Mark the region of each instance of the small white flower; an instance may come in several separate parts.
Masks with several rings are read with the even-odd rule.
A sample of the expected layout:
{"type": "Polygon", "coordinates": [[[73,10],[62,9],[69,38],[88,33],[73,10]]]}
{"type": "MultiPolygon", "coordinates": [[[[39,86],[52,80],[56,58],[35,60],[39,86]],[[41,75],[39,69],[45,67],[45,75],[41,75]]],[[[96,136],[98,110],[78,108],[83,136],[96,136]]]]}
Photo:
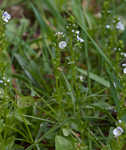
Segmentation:
{"type": "Polygon", "coordinates": [[[121,55],[125,57],[126,57],[126,53],[122,52],[121,51],[121,55]]]}
{"type": "Polygon", "coordinates": [[[115,51],[118,49],[116,47],[112,49],[115,51]]]}
{"type": "Polygon", "coordinates": [[[81,76],[79,77],[81,82],[85,81],[84,80],[83,76],[81,76]]]}
{"type": "Polygon", "coordinates": [[[106,25],[106,28],[109,29],[110,29],[110,25],[106,25]]]}
{"type": "Polygon", "coordinates": [[[73,28],[72,32],[74,33],[75,31],[73,28]]]}
{"type": "Polygon", "coordinates": [[[118,127],[113,130],[113,135],[116,137],[120,136],[124,131],[121,127],[118,127]]]}
{"type": "Polygon", "coordinates": [[[81,31],[76,31],[76,34],[79,34],[80,32],[81,31]]]}
{"type": "Polygon", "coordinates": [[[118,51],[122,50],[120,49],[122,48],[118,48],[118,51]]]}
{"type": "Polygon", "coordinates": [[[118,120],[119,123],[122,123],[122,120],[118,120]]]}
{"type": "Polygon", "coordinates": [[[122,64],[123,67],[126,67],[126,64],[122,64]]]}
{"type": "Polygon", "coordinates": [[[85,41],[77,35],[77,41],[81,42],[81,43],[85,41]]]}
{"type": "Polygon", "coordinates": [[[65,33],[61,32],[56,32],[56,35],[63,35],[65,33]]]}
{"type": "Polygon", "coordinates": [[[3,80],[0,80],[0,83],[3,83],[3,80]]]}
{"type": "Polygon", "coordinates": [[[123,71],[124,74],[126,74],[126,68],[124,68],[123,71]]]}
{"type": "Polygon", "coordinates": [[[96,14],[95,15],[96,18],[101,18],[102,16],[100,12],[96,14]]]}
{"type": "Polygon", "coordinates": [[[7,82],[10,82],[10,79],[8,79],[7,82]]]}
{"type": "Polygon", "coordinates": [[[60,41],[62,42],[59,42],[59,47],[60,49],[64,49],[67,45],[68,44],[64,41],[60,41]]]}
{"type": "Polygon", "coordinates": [[[116,28],[123,31],[125,29],[124,25],[120,20],[117,24],[116,28]]]}
{"type": "Polygon", "coordinates": [[[7,14],[9,13],[5,11],[2,16],[2,19],[6,22],[7,22],[11,19],[11,15],[9,14],[7,14]]]}

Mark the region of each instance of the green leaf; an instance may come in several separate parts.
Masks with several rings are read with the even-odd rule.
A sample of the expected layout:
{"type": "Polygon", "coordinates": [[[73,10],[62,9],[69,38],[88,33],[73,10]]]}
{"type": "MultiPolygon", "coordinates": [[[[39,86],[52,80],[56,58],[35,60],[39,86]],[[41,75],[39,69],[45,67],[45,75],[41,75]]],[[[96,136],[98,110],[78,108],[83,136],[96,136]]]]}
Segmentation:
{"type": "Polygon", "coordinates": [[[34,13],[37,19],[40,24],[41,28],[44,33],[47,33],[49,30],[48,26],[45,22],[42,17],[39,13],[39,12],[32,2],[31,1],[30,5],[33,10],[34,13]]]}
{"type": "Polygon", "coordinates": [[[113,85],[114,82],[117,81],[117,77],[116,77],[115,73],[112,72],[109,67],[106,67],[106,70],[108,74],[109,80],[111,84],[111,88],[110,92],[116,106],[117,113],[120,109],[120,100],[119,102],[120,98],[120,95],[118,91],[117,90],[113,85]]]}
{"type": "Polygon", "coordinates": [[[56,136],[55,140],[55,144],[56,150],[74,150],[73,146],[71,142],[65,138],[61,136],[56,136]]]}
{"type": "Polygon", "coordinates": [[[62,131],[64,136],[69,136],[70,135],[72,130],[71,129],[63,128],[62,131]]]}
{"type": "Polygon", "coordinates": [[[67,89],[69,90],[72,101],[72,102],[74,106],[74,110],[75,108],[76,98],[75,98],[73,89],[72,89],[71,85],[67,79],[64,73],[62,71],[62,74],[66,83],[67,89]]]}
{"type": "Polygon", "coordinates": [[[50,0],[46,0],[45,2],[45,0],[41,0],[42,4],[44,2],[47,6],[52,15],[56,18],[56,20],[58,23],[59,28],[62,29],[63,29],[64,24],[65,26],[65,21],[60,14],[60,13],[57,8],[54,2],[55,1],[50,0]]]}
{"type": "MultiPolygon", "coordinates": [[[[109,81],[108,81],[101,77],[95,74],[90,72],[89,74],[89,78],[95,81],[108,88],[110,88],[110,84],[109,81]]],[[[81,73],[86,76],[88,76],[88,72],[85,70],[78,68],[77,67],[77,71],[81,73]]]]}

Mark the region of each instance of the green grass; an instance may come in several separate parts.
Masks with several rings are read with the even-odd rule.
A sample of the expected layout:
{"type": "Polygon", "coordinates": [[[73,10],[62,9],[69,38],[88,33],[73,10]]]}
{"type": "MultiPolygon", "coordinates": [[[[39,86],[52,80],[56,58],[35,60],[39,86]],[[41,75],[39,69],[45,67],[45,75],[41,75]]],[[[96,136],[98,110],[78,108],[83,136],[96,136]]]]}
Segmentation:
{"type": "Polygon", "coordinates": [[[126,133],[126,105],[125,101],[126,95],[126,76],[123,72],[124,67],[121,65],[125,63],[125,57],[121,54],[125,52],[125,44],[126,28],[122,31],[117,29],[117,25],[120,17],[125,27],[126,24],[125,15],[125,0],[121,1],[107,0],[100,1],[96,0],[94,5],[93,1],[89,0],[86,6],[79,0],[27,0],[12,0],[10,3],[9,0],[4,0],[0,7],[4,10],[8,10],[13,15],[9,23],[5,25],[0,23],[0,33],[4,35],[0,40],[0,117],[0,149],[3,150],[121,150],[125,149],[126,133]],[[112,130],[119,126],[125,131],[121,135],[115,138],[112,130]],[[64,41],[68,44],[63,49],[59,48],[59,42],[64,41]],[[77,35],[76,31],[80,32],[78,36],[85,41],[83,42],[77,41],[77,35]],[[110,24],[110,29],[105,26],[110,24]],[[55,33],[64,32],[59,35],[55,33]],[[121,124],[117,120],[122,120],[121,124]],[[13,12],[17,9],[16,13],[13,12]]]}

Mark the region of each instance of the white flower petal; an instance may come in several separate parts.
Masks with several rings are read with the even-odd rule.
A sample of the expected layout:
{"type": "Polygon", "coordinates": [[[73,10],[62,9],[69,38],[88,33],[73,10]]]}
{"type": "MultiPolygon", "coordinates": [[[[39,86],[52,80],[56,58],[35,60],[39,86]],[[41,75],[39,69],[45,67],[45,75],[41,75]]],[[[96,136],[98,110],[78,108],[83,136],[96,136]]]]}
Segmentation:
{"type": "Polygon", "coordinates": [[[123,71],[124,74],[126,74],[126,68],[124,68],[123,71]]]}
{"type": "Polygon", "coordinates": [[[81,76],[79,77],[81,82],[85,81],[84,80],[83,76],[81,76]]]}
{"type": "Polygon", "coordinates": [[[126,64],[122,64],[123,68],[124,66],[125,68],[126,64]]]}
{"type": "Polygon", "coordinates": [[[121,127],[118,127],[113,130],[113,135],[116,137],[120,136],[124,131],[121,127]]]}
{"type": "Polygon", "coordinates": [[[110,25],[106,25],[106,28],[109,29],[110,29],[110,25]]]}
{"type": "Polygon", "coordinates": [[[85,41],[77,35],[77,40],[82,43],[83,42],[85,41]]]}
{"type": "Polygon", "coordinates": [[[2,16],[2,19],[6,22],[7,22],[11,19],[11,15],[7,12],[5,11],[2,16]]]}
{"type": "Polygon", "coordinates": [[[122,120],[118,120],[119,123],[122,123],[122,120]]]}
{"type": "Polygon", "coordinates": [[[79,34],[80,32],[81,31],[76,31],[76,34],[79,34]]]}
{"type": "Polygon", "coordinates": [[[61,41],[59,44],[59,48],[62,49],[64,49],[67,45],[68,44],[64,41],[61,41]]]}
{"type": "Polygon", "coordinates": [[[123,31],[125,29],[124,25],[120,20],[117,24],[116,28],[123,31]]]}

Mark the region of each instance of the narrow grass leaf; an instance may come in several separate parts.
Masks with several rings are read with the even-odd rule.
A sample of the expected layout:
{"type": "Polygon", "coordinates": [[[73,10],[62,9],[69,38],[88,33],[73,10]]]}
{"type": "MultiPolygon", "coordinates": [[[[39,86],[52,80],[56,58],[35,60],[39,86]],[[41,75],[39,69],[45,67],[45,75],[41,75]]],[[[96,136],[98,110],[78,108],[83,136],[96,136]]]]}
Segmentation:
{"type": "Polygon", "coordinates": [[[48,26],[43,19],[42,16],[41,17],[39,12],[33,3],[31,1],[30,5],[33,10],[34,13],[41,27],[41,31],[42,29],[43,33],[47,33],[49,30],[48,26]]]}
{"type": "Polygon", "coordinates": [[[62,74],[66,83],[67,88],[70,93],[70,94],[72,100],[72,104],[73,103],[75,109],[75,107],[76,99],[74,95],[73,90],[71,86],[64,73],[62,71],[62,74]]]}
{"type": "MultiPolygon", "coordinates": [[[[104,78],[100,77],[99,76],[95,74],[90,72],[89,74],[89,78],[95,81],[104,86],[108,88],[110,88],[110,84],[109,81],[105,80],[104,78]]],[[[88,72],[85,70],[78,68],[77,67],[77,71],[81,73],[86,76],[88,75],[88,72]]]]}
{"type": "Polygon", "coordinates": [[[58,136],[58,134],[55,138],[55,144],[56,150],[73,150],[74,148],[71,142],[62,136],[58,136]]]}

